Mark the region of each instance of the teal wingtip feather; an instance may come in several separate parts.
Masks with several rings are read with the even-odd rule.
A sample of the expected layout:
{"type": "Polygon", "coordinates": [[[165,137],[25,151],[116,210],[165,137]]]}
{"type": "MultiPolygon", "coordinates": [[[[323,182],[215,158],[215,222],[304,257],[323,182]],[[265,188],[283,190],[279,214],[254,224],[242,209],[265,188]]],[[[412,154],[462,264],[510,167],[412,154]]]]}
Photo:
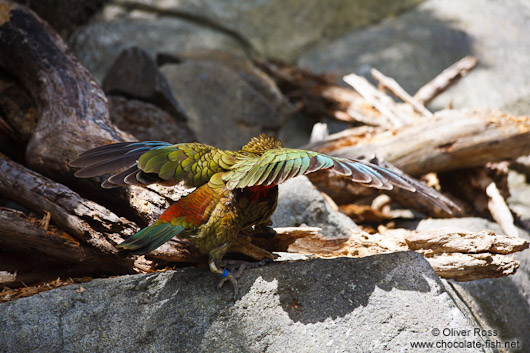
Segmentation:
{"type": "Polygon", "coordinates": [[[145,254],[159,247],[166,242],[183,231],[184,227],[180,225],[174,226],[170,223],[161,223],[149,226],[141,230],[137,233],[116,246],[116,248],[130,251],[135,254],[145,254]]]}

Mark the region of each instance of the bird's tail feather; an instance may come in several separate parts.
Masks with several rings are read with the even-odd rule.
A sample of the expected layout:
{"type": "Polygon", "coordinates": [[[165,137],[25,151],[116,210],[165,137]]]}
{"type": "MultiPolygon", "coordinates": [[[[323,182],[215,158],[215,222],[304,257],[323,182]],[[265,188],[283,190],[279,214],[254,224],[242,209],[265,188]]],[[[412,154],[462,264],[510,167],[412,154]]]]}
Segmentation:
{"type": "Polygon", "coordinates": [[[157,248],[169,240],[183,231],[184,227],[180,225],[175,226],[170,223],[160,223],[158,224],[154,224],[143,229],[134,235],[118,245],[116,247],[121,249],[128,250],[135,254],[145,254],[157,248]]]}

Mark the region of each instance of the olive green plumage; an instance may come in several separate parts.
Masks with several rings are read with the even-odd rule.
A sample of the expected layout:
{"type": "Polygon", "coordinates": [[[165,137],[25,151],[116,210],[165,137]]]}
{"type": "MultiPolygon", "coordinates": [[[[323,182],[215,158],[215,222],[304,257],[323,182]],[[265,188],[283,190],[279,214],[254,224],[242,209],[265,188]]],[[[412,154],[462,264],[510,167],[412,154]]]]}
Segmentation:
{"type": "MultiPolygon", "coordinates": [[[[189,239],[202,253],[209,255],[211,271],[227,274],[221,267],[221,260],[228,250],[242,251],[253,257],[264,257],[262,250],[242,241],[242,234],[267,229],[269,220],[277,205],[278,193],[277,185],[289,179],[321,170],[330,169],[366,186],[382,189],[391,189],[395,186],[408,190],[428,199],[449,212],[454,205],[440,194],[406,175],[363,161],[332,157],[312,151],[284,148],[280,141],[263,134],[253,138],[240,151],[229,151],[198,143],[171,144],[157,141],[141,142],[125,142],[102,146],[85,152],[69,165],[82,168],[75,175],[79,177],[92,177],[126,168],[123,172],[112,175],[101,185],[106,188],[128,185],[144,185],[155,183],[170,185],[183,181],[187,186],[197,188],[194,192],[175,203],[163,213],[155,224],[144,229],[117,247],[139,253],[145,253],[154,249],[175,236],[189,239]]],[[[235,284],[235,279],[229,274],[227,278],[235,284]]]]}

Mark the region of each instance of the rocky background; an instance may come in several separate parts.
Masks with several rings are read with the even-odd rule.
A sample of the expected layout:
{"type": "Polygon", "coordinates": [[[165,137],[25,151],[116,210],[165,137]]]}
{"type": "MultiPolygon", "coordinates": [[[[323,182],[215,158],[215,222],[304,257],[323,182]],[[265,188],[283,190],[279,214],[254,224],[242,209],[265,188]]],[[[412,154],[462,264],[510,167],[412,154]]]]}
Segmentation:
{"type": "MultiPolygon", "coordinates": [[[[490,0],[364,1],[360,0],[306,1],[128,0],[22,1],[59,33],[73,53],[102,88],[109,103],[110,118],[122,133],[140,140],[197,141],[235,150],[261,131],[278,136],[289,147],[308,145],[315,121],[325,122],[331,134],[356,125],[323,115],[316,118],[297,106],[296,94],[256,62],[255,58],[269,58],[337,78],[352,73],[370,78],[372,67],[395,79],[411,94],[463,56],[478,57],[479,65],[464,78],[431,101],[427,107],[434,111],[450,106],[457,108],[494,108],[512,114],[530,116],[530,79],[527,63],[530,52],[530,5],[524,0],[501,2],[490,0]]],[[[521,266],[513,276],[461,282],[440,279],[423,256],[413,252],[397,252],[360,258],[318,259],[270,265],[247,271],[241,279],[241,298],[234,303],[228,290],[214,291],[214,277],[203,268],[180,268],[163,272],[95,279],[0,304],[0,352],[64,352],[95,351],[122,352],[467,352],[524,352],[530,350],[530,251],[515,254],[521,266]],[[413,348],[410,342],[438,342],[442,340],[449,344],[474,343],[472,349],[459,347],[413,348]]],[[[359,227],[303,176],[281,186],[279,207],[273,218],[275,226],[317,226],[327,236],[346,236],[359,227]]],[[[444,228],[472,232],[490,228],[498,234],[505,233],[487,212],[468,212],[469,217],[430,219],[417,212],[395,213],[390,222],[399,222],[400,227],[422,231],[444,228]]],[[[505,198],[516,219],[519,237],[530,241],[530,193],[528,160],[522,157],[508,166],[506,183],[511,195],[505,198]]],[[[0,270],[15,273],[5,259],[14,261],[7,241],[3,244],[0,233],[0,270]]],[[[0,206],[25,211],[15,197],[0,193],[0,206]]],[[[7,145],[0,151],[24,165],[24,156],[7,145]]],[[[33,131],[29,127],[20,143],[25,148],[33,131]]],[[[65,178],[53,173],[47,176],[71,186],[65,178]]],[[[0,113],[4,114],[8,105],[0,96],[0,113]]],[[[113,210],[120,209],[103,200],[96,200],[113,210]]],[[[39,262],[28,272],[38,273],[39,262]]],[[[143,222],[153,216],[145,211],[143,222]]]]}

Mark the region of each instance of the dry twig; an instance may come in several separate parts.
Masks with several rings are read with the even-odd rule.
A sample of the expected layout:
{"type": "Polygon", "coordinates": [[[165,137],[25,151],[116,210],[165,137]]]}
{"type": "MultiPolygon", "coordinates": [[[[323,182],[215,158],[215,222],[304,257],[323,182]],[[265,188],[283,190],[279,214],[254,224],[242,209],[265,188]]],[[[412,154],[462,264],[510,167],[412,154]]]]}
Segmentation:
{"type": "Polygon", "coordinates": [[[423,104],[427,104],[446,89],[457,80],[462,77],[466,76],[468,72],[474,68],[478,63],[478,58],[471,56],[466,56],[440,73],[440,74],[419,89],[413,97],[417,101],[423,104]]]}
{"type": "Polygon", "coordinates": [[[409,94],[401,87],[397,81],[390,77],[386,76],[376,69],[372,69],[371,74],[382,86],[388,89],[393,93],[399,98],[405,102],[409,104],[419,113],[426,117],[433,117],[433,115],[424,105],[409,94]]]}
{"type": "Polygon", "coordinates": [[[412,122],[412,120],[409,114],[403,114],[391,98],[378,90],[364,77],[353,74],[349,74],[342,79],[355,89],[360,94],[384,116],[388,119],[391,124],[396,128],[406,125],[412,122]]]}

